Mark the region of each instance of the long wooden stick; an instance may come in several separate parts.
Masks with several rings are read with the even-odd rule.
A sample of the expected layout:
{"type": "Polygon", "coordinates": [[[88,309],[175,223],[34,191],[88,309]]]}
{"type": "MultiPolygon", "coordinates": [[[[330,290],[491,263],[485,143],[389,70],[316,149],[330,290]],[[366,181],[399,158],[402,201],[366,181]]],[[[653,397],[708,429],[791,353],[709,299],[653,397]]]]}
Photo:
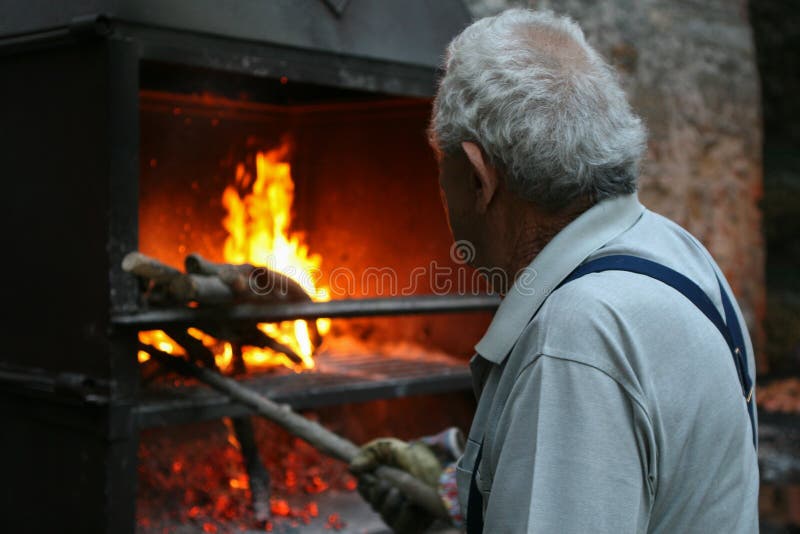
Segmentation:
{"type": "MultiPolygon", "coordinates": [[[[149,345],[140,343],[139,349],[147,352],[156,360],[180,374],[193,377],[227,395],[232,399],[251,408],[260,415],[274,422],[292,434],[299,437],[327,455],[349,464],[359,451],[359,447],[348,440],[332,432],[321,425],[294,412],[289,406],[277,404],[253,390],[212,370],[197,366],[182,358],[172,356],[149,345]]],[[[380,466],[374,471],[378,476],[394,485],[411,500],[436,517],[449,520],[449,515],[435,490],[406,472],[392,467],[380,466]]]]}

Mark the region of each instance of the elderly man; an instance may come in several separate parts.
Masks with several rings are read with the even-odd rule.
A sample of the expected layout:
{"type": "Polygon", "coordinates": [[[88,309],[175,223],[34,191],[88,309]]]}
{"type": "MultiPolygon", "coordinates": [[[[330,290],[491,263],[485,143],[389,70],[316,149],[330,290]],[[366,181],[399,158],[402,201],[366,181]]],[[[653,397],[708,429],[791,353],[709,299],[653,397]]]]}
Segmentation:
{"type": "Polygon", "coordinates": [[[351,467],[363,477],[362,493],[397,531],[419,532],[431,520],[393,489],[376,482],[367,472],[380,462],[399,466],[436,486],[446,498],[451,472],[456,474],[458,502],[451,510],[466,519],[468,532],[645,532],[756,533],[758,481],[752,349],[740,311],[720,270],[703,246],[677,225],[641,206],[636,195],[639,163],[646,145],[645,128],[631,109],[613,71],[586,42],[581,30],[572,20],[546,12],[513,10],[474,23],[450,44],[430,128],[432,144],[439,157],[441,189],[454,238],[475,244],[474,267],[502,269],[508,281],[495,289],[505,296],[471,363],[479,403],[465,449],[455,469],[443,468],[428,443],[382,439],[366,445],[351,467]]]}

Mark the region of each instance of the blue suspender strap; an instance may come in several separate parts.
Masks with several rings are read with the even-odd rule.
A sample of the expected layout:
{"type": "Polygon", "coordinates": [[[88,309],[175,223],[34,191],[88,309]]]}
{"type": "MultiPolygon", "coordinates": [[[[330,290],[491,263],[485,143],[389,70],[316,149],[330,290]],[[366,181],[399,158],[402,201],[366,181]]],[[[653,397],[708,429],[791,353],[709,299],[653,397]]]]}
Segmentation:
{"type": "Polygon", "coordinates": [[[728,344],[742,389],[751,423],[753,442],[757,447],[757,435],[752,398],[753,384],[748,370],[743,333],[729,296],[723,286],[721,280],[717,279],[725,316],[724,320],[710,299],[700,287],[687,277],[667,267],[652,261],[630,255],[611,255],[587,262],[576,269],[558,287],[587,274],[611,270],[628,271],[654,278],[678,291],[694,304],[715,326],[728,344]]]}
{"type": "Polygon", "coordinates": [[[731,301],[720,280],[718,279],[722,302],[727,324],[731,333],[734,346],[733,356],[738,363],[737,368],[747,404],[748,414],[750,418],[754,444],[757,448],[758,433],[755,420],[753,399],[754,385],[748,371],[747,357],[745,351],[745,344],[741,327],[731,301]]]}
{"type": "Polygon", "coordinates": [[[476,477],[477,469],[482,457],[483,443],[481,443],[477,453],[471,476],[470,487],[467,506],[466,529],[466,534],[481,534],[483,531],[483,501],[482,496],[477,486],[476,477]]]}
{"type": "MultiPolygon", "coordinates": [[[[722,335],[729,347],[746,402],[748,414],[750,419],[754,446],[757,446],[757,430],[755,422],[753,402],[753,383],[748,371],[743,333],[731,301],[720,280],[718,281],[725,318],[724,320],[706,293],[694,282],[680,273],[658,263],[638,257],[626,255],[610,255],[584,263],[572,272],[556,289],[587,274],[611,270],[626,271],[648,276],[660,281],[681,293],[690,301],[706,316],[722,335]]],[[[473,468],[468,503],[466,528],[467,534],[479,534],[483,532],[483,508],[482,497],[476,485],[476,473],[482,454],[483,444],[481,444],[473,468]]]]}

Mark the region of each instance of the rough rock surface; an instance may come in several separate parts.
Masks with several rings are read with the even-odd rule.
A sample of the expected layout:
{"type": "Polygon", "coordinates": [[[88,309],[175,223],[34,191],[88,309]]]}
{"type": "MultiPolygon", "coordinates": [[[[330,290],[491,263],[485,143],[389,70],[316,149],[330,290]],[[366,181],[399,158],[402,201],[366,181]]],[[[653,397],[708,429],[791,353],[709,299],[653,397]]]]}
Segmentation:
{"type": "Polygon", "coordinates": [[[643,117],[649,130],[649,148],[641,180],[642,203],[684,226],[707,246],[722,267],[738,297],[755,342],[760,370],[765,370],[762,322],[765,313],[764,254],[759,203],[762,192],[761,129],[759,81],[746,3],[726,0],[658,2],[654,0],[565,0],[557,2],[529,0],[467,0],[474,17],[490,15],[511,6],[546,8],[572,16],[583,28],[591,44],[617,67],[635,110],[643,117]]]}

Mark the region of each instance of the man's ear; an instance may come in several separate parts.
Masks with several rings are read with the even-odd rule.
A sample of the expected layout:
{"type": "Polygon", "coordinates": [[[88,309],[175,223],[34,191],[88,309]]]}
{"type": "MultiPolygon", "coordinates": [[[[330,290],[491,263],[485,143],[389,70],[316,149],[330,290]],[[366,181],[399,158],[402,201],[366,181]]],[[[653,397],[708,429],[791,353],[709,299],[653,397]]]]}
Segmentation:
{"type": "Polygon", "coordinates": [[[472,166],[478,180],[479,187],[476,192],[476,208],[479,213],[485,213],[497,190],[499,177],[496,169],[488,160],[480,146],[475,143],[464,141],[461,145],[472,166]]]}

